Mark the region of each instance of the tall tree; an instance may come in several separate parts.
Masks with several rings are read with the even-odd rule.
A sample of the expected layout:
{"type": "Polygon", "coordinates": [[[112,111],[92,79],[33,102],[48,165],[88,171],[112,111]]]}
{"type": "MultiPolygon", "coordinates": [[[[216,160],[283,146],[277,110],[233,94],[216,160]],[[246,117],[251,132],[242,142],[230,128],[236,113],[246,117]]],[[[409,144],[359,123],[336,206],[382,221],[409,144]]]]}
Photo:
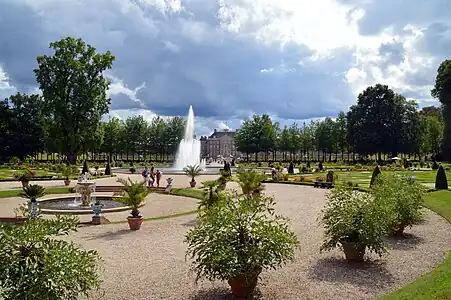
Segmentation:
{"type": "Polygon", "coordinates": [[[103,152],[108,153],[108,159],[111,160],[113,153],[118,153],[120,150],[120,142],[122,127],[124,126],[122,122],[117,118],[112,118],[107,122],[103,124],[104,139],[101,150],[103,152]]]}
{"type": "Polygon", "coordinates": [[[444,128],[442,148],[443,150],[443,155],[445,159],[450,160],[451,158],[451,60],[444,60],[440,65],[438,69],[434,87],[431,92],[432,96],[439,99],[439,100],[442,105],[442,111],[444,122],[444,128]]]}
{"type": "Polygon", "coordinates": [[[180,142],[184,135],[185,125],[186,127],[186,121],[184,118],[180,117],[173,117],[166,120],[167,131],[166,132],[166,138],[167,152],[172,155],[175,154],[178,148],[180,142]]]}
{"type": "Polygon", "coordinates": [[[45,134],[44,119],[42,113],[42,98],[38,95],[29,95],[18,93],[4,100],[1,108],[0,108],[7,117],[4,119],[6,127],[4,132],[8,139],[8,156],[17,156],[22,159],[28,155],[36,153],[43,150],[45,146],[45,134]]]}
{"type": "Polygon", "coordinates": [[[378,84],[369,87],[359,94],[357,104],[351,107],[347,116],[350,139],[356,151],[361,154],[378,154],[378,160],[381,161],[381,153],[390,153],[395,156],[402,149],[402,141],[403,127],[407,118],[406,111],[407,107],[405,98],[396,94],[385,85],[378,84]]]}
{"type": "Polygon", "coordinates": [[[348,152],[347,133],[347,122],[346,115],[344,112],[340,112],[337,117],[335,122],[336,124],[336,130],[335,135],[336,133],[336,138],[337,146],[341,153],[341,157],[343,160],[343,155],[345,151],[348,152]]]}
{"type": "Polygon", "coordinates": [[[107,96],[107,90],[110,83],[103,76],[104,71],[111,68],[114,58],[109,51],[102,53],[97,53],[95,48],[87,44],[83,40],[69,37],[52,43],[49,46],[54,50],[54,54],[50,56],[44,55],[37,58],[38,66],[34,71],[40,88],[43,92],[44,110],[48,118],[50,134],[55,140],[60,152],[66,154],[70,163],[75,164],[77,155],[83,147],[83,143],[87,142],[98,130],[102,116],[108,112],[110,100],[107,96]]]}

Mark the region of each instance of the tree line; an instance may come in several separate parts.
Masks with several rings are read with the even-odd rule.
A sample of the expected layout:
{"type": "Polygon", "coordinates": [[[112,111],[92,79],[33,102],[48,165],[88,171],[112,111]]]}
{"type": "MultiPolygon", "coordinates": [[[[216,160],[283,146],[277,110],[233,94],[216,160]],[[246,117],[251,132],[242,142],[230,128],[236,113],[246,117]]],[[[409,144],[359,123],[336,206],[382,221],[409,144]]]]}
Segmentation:
{"type": "MultiPolygon", "coordinates": [[[[104,76],[104,71],[111,69],[115,58],[109,51],[101,53],[81,39],[68,37],[49,44],[54,54],[37,57],[37,66],[33,71],[42,95],[17,93],[0,102],[0,159],[4,160],[16,156],[22,158],[39,153],[59,153],[71,163],[76,163],[78,155],[85,153],[93,153],[98,156],[128,160],[130,154],[134,160],[135,154],[151,155],[161,160],[175,153],[182,137],[185,120],[180,117],[163,119],[158,117],[148,122],[141,116],[135,116],[123,121],[114,118],[105,123],[100,120],[109,112],[110,101],[107,92],[110,83],[104,76]]],[[[262,155],[265,160],[278,158],[277,153],[281,153],[284,159],[295,157],[303,159],[350,158],[350,155],[377,155],[380,159],[383,154],[396,155],[400,153],[418,156],[432,154],[449,160],[451,156],[451,60],[446,60],[439,66],[432,96],[439,99],[441,107],[428,107],[418,110],[418,105],[381,84],[369,87],[358,96],[357,103],[346,112],[340,112],[336,118],[329,118],[319,121],[282,127],[267,115],[256,115],[244,122],[235,135],[237,150],[248,155],[262,155]]]]}
{"type": "Polygon", "coordinates": [[[380,162],[383,155],[392,157],[402,153],[419,158],[428,155],[438,156],[441,152],[443,143],[444,121],[444,113],[442,108],[431,106],[419,110],[416,102],[408,100],[401,95],[394,92],[386,85],[377,84],[369,87],[359,94],[356,104],[350,107],[348,112],[340,112],[336,118],[327,117],[323,120],[281,127],[278,122],[273,122],[268,115],[255,115],[244,122],[235,135],[235,142],[237,150],[248,155],[263,156],[265,160],[272,159],[279,159],[276,154],[282,152],[282,160],[288,160],[296,159],[303,160],[355,160],[355,154],[362,156],[376,156],[380,162]]]}

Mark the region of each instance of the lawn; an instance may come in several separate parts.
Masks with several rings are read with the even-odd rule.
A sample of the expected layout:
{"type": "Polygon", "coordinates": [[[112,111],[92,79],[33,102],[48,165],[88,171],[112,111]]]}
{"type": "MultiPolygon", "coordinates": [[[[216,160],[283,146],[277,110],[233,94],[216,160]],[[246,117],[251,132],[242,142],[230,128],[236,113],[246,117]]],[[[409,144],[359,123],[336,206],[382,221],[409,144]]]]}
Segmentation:
{"type": "MultiPolygon", "coordinates": [[[[0,190],[0,198],[14,197],[18,197],[24,191],[21,189],[15,189],[13,190],[0,190]]],[[[66,187],[60,187],[56,188],[46,188],[46,193],[49,194],[63,194],[72,193],[72,188],[66,187]]]]}
{"type": "MultiPolygon", "coordinates": [[[[19,172],[23,172],[26,170],[14,170],[6,168],[0,168],[0,179],[4,180],[5,179],[13,179],[14,177],[14,173],[19,172]]],[[[51,172],[46,170],[41,170],[37,169],[39,170],[34,170],[36,173],[35,177],[36,175],[37,177],[44,176],[54,176],[61,175],[55,172],[51,172]]]]}
{"type": "MultiPolygon", "coordinates": [[[[415,281],[400,289],[386,296],[380,298],[380,300],[440,300],[451,300],[451,252],[449,252],[447,258],[438,266],[434,270],[427,274],[422,276],[415,281]]],[[[451,191],[437,191],[435,192],[428,193],[425,199],[425,205],[432,210],[438,213],[451,222],[451,191]]]]}
{"type": "Polygon", "coordinates": [[[190,188],[172,188],[170,194],[181,196],[191,197],[192,198],[203,199],[204,197],[204,192],[202,189],[190,188]]]}

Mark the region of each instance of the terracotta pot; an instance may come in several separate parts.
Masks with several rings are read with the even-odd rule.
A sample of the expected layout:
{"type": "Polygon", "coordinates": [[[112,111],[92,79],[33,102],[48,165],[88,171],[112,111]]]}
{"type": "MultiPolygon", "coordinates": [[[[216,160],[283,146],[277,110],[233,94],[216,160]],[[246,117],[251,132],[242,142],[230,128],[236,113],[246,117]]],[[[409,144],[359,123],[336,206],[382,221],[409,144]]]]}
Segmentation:
{"type": "Polygon", "coordinates": [[[392,228],[392,234],[395,236],[402,236],[405,228],[405,226],[401,225],[397,225],[392,228]]]}
{"type": "Polygon", "coordinates": [[[347,260],[351,262],[361,262],[363,261],[364,253],[365,255],[366,246],[356,242],[341,242],[342,246],[343,246],[343,250],[347,260]]]}
{"type": "Polygon", "coordinates": [[[23,187],[27,187],[29,185],[29,181],[23,181],[21,182],[23,187]]]}
{"type": "Polygon", "coordinates": [[[101,216],[92,216],[92,224],[95,225],[100,225],[101,223],[101,216]]]}
{"type": "Polygon", "coordinates": [[[69,186],[71,181],[72,180],[64,180],[64,182],[65,186],[69,186]]]}
{"type": "Polygon", "coordinates": [[[190,185],[193,189],[196,185],[196,181],[190,181],[190,185]]]}
{"type": "Polygon", "coordinates": [[[131,230],[139,230],[143,221],[142,217],[129,217],[127,218],[129,226],[131,230]]]}
{"type": "Polygon", "coordinates": [[[230,285],[233,295],[240,298],[245,298],[252,294],[254,291],[256,287],[258,280],[258,276],[260,272],[256,273],[256,274],[248,276],[247,281],[243,275],[237,276],[228,280],[228,284],[230,285]]]}

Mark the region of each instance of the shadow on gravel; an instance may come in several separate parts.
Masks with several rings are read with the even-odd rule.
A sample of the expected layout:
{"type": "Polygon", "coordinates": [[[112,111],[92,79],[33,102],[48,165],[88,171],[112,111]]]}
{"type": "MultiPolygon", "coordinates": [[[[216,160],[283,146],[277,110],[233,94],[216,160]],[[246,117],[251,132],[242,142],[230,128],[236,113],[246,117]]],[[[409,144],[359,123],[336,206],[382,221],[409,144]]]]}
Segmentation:
{"type": "Polygon", "coordinates": [[[183,226],[190,227],[194,227],[197,223],[196,219],[192,219],[194,220],[191,220],[182,224],[183,226]]]}
{"type": "Polygon", "coordinates": [[[362,263],[348,263],[345,259],[329,258],[325,258],[319,260],[308,272],[308,277],[316,280],[350,284],[359,287],[364,287],[372,289],[370,290],[378,289],[382,289],[390,285],[394,282],[394,277],[384,266],[383,262],[373,261],[366,261],[362,263]]]}
{"type": "Polygon", "coordinates": [[[128,229],[119,229],[121,230],[110,231],[103,233],[96,234],[87,236],[86,239],[89,240],[103,239],[106,240],[117,240],[122,238],[123,236],[128,235],[135,233],[135,231],[128,229]]]}
{"type": "MultiPolygon", "coordinates": [[[[195,300],[241,300],[244,298],[239,298],[232,295],[230,289],[226,288],[212,288],[214,289],[203,290],[192,296],[188,299],[195,300]]],[[[244,299],[253,300],[262,300],[264,299],[260,291],[257,286],[253,296],[244,299]]]]}
{"type": "Polygon", "coordinates": [[[425,242],[423,238],[412,234],[405,233],[404,235],[400,236],[391,236],[386,238],[386,242],[389,249],[402,250],[408,250],[414,248],[418,245],[422,244],[425,242]]]}

